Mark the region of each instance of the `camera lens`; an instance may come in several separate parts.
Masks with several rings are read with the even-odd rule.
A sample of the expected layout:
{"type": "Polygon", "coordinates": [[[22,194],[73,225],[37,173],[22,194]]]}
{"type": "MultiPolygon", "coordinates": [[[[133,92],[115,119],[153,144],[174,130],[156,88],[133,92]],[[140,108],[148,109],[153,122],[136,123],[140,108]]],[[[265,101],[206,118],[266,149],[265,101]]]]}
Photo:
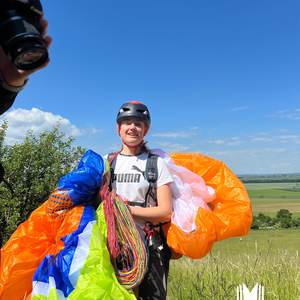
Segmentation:
{"type": "Polygon", "coordinates": [[[40,66],[46,61],[48,57],[48,53],[46,49],[46,48],[41,45],[34,43],[27,43],[27,44],[19,46],[20,47],[15,47],[10,50],[10,54],[12,61],[16,67],[17,68],[21,70],[29,70],[34,69],[40,66]]]}
{"type": "Polygon", "coordinates": [[[45,46],[45,42],[37,29],[37,25],[36,21],[30,18],[18,15],[15,10],[8,10],[0,19],[3,19],[2,24],[0,21],[0,43],[3,49],[15,66],[17,68],[21,70],[31,70],[37,68],[43,64],[44,64],[48,57],[48,52],[45,46]]]}

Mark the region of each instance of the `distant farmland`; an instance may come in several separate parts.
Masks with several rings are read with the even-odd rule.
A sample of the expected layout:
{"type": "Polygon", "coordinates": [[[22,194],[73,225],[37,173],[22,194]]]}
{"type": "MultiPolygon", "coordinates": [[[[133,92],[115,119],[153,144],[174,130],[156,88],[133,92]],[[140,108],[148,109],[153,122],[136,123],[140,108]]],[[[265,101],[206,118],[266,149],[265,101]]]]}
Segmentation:
{"type": "Polygon", "coordinates": [[[300,218],[300,184],[296,183],[245,183],[245,187],[251,200],[253,215],[258,215],[259,212],[263,213],[271,217],[275,217],[277,212],[281,209],[286,209],[290,211],[293,215],[293,219],[300,218]]]}

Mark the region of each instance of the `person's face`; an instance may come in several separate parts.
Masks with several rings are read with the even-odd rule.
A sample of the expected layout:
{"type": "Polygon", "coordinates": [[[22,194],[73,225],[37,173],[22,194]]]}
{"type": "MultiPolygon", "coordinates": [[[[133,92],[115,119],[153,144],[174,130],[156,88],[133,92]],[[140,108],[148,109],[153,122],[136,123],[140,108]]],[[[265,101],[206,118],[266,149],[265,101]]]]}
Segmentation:
{"type": "Polygon", "coordinates": [[[134,117],[127,117],[123,119],[122,119],[120,123],[120,134],[122,138],[125,143],[131,146],[135,146],[139,144],[143,139],[146,127],[144,121],[138,118],[134,117]]]}

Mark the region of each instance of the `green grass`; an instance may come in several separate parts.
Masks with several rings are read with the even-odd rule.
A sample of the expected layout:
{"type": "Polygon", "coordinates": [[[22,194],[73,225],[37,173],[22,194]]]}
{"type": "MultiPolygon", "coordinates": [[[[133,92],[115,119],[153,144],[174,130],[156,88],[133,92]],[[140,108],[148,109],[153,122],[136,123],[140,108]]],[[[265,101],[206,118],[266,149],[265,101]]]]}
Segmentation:
{"type": "Polygon", "coordinates": [[[245,187],[248,192],[252,190],[270,190],[274,189],[293,190],[300,190],[300,184],[297,185],[297,183],[248,183],[244,184],[245,187]]]}
{"type": "Polygon", "coordinates": [[[237,176],[241,179],[248,180],[291,180],[300,179],[300,175],[288,175],[284,176],[259,176],[255,177],[249,176],[237,176]]]}
{"type": "Polygon", "coordinates": [[[300,198],[283,198],[285,199],[279,198],[251,198],[250,196],[252,208],[254,206],[261,206],[266,205],[270,206],[275,205],[283,205],[283,206],[287,204],[300,204],[300,198]]]}
{"type": "Polygon", "coordinates": [[[287,251],[291,254],[299,250],[300,240],[300,229],[279,229],[275,230],[250,230],[247,236],[239,237],[235,237],[218,242],[215,243],[212,249],[212,253],[216,255],[218,254],[225,257],[229,254],[234,255],[241,253],[252,252],[256,252],[256,244],[259,245],[260,251],[267,251],[270,247],[269,253],[273,253],[276,254],[278,250],[283,251],[287,251]],[[241,243],[240,238],[243,238],[241,243]]]}
{"type": "Polygon", "coordinates": [[[266,198],[251,198],[252,212],[257,214],[261,212],[267,215],[271,215],[266,213],[271,213],[275,218],[276,213],[281,209],[286,209],[293,214],[291,217],[296,218],[300,217],[300,199],[296,199],[266,198]]]}
{"type": "MultiPolygon", "coordinates": [[[[272,189],[272,184],[264,184],[256,183],[254,184],[245,184],[246,189],[251,201],[253,215],[258,215],[259,211],[260,212],[271,217],[275,217],[277,212],[281,209],[287,209],[293,214],[292,217],[294,219],[300,218],[300,192],[287,191],[285,190],[272,189]]],[[[285,184],[280,184],[281,189],[288,188],[289,183],[283,183],[285,184]]]]}
{"type": "MultiPolygon", "coordinates": [[[[253,211],[253,216],[258,216],[259,212],[263,213],[264,215],[269,216],[272,218],[275,218],[277,213],[278,212],[264,212],[260,210],[256,211],[253,211]]],[[[292,212],[292,219],[296,219],[300,218],[300,212],[292,212]]]]}
{"type": "Polygon", "coordinates": [[[281,190],[275,189],[262,189],[260,190],[247,190],[249,197],[258,197],[256,198],[263,197],[269,197],[278,198],[276,197],[283,198],[298,198],[299,202],[300,200],[300,192],[294,191],[281,190]]]}
{"type": "MultiPolygon", "coordinates": [[[[265,290],[265,300],[300,300],[300,258],[299,254],[300,244],[300,227],[299,229],[255,230],[250,230],[249,234],[243,237],[236,237],[215,243],[210,253],[205,257],[199,260],[195,260],[184,257],[178,260],[171,261],[168,289],[168,300],[205,299],[212,300],[219,300],[236,299],[237,286],[245,283],[250,292],[256,283],[263,285],[265,290]]],[[[278,210],[287,208],[292,214],[293,219],[300,218],[300,185],[295,183],[255,183],[245,185],[251,200],[253,215],[257,215],[261,212],[268,216],[275,217],[278,210]],[[293,187],[299,191],[295,193],[293,187]],[[281,191],[287,189],[292,191],[281,191]]]]}
{"type": "Polygon", "coordinates": [[[252,290],[256,283],[263,285],[265,290],[265,300],[283,300],[300,300],[300,259],[299,254],[300,230],[253,230],[240,241],[240,237],[228,239],[214,244],[212,251],[205,257],[199,260],[194,260],[187,258],[171,261],[170,274],[168,288],[168,300],[204,299],[217,300],[236,299],[237,286],[245,283],[249,290],[252,290]]]}

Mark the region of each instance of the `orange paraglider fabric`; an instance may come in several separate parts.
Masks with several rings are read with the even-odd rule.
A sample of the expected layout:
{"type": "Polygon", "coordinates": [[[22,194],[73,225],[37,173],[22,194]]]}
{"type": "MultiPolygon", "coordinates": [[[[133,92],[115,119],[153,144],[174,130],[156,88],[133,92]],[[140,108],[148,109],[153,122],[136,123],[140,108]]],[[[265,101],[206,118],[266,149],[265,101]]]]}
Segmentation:
{"type": "Polygon", "coordinates": [[[34,273],[46,254],[56,254],[65,247],[61,238],[71,233],[78,228],[79,221],[83,213],[84,206],[78,206],[74,208],[62,219],[54,219],[49,217],[46,213],[48,202],[46,202],[34,211],[28,220],[20,225],[3,248],[1,250],[1,256],[0,293],[1,299],[27,299],[23,297],[30,295],[32,288],[32,280],[34,273]]]}
{"type": "Polygon", "coordinates": [[[217,197],[212,203],[214,206],[214,211],[209,211],[199,207],[196,217],[195,222],[197,230],[187,233],[183,232],[179,227],[172,223],[165,225],[163,229],[168,244],[172,250],[175,258],[184,255],[193,258],[203,258],[211,249],[214,242],[223,240],[230,237],[246,235],[250,230],[252,219],[251,203],[243,184],[229,169],[223,162],[208,157],[200,154],[186,153],[175,153],[170,155],[176,165],[183,166],[203,178],[207,185],[213,187],[217,197]]]}

